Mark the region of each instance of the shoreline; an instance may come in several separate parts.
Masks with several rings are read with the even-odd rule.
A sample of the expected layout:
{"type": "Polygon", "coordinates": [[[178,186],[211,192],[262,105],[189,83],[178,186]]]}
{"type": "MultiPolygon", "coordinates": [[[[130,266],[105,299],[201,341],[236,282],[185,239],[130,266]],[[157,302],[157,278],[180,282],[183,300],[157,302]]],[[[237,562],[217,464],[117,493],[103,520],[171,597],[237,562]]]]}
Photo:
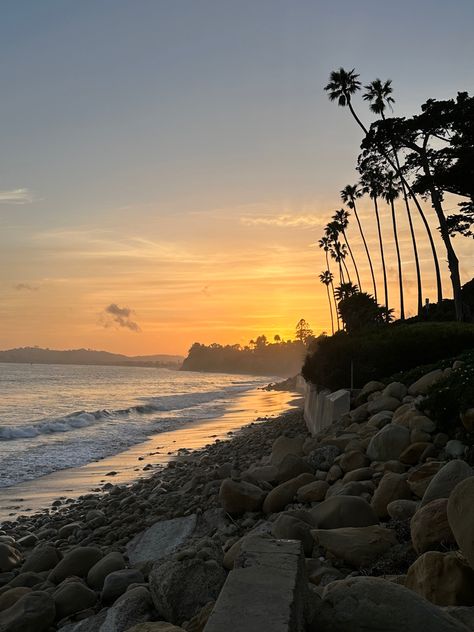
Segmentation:
{"type": "Polygon", "coordinates": [[[231,437],[250,424],[257,420],[252,417],[269,419],[281,414],[293,407],[295,401],[299,402],[300,395],[289,391],[268,391],[261,388],[256,388],[238,395],[228,410],[222,415],[209,419],[187,423],[175,429],[152,434],[145,442],[136,444],[124,451],[84,465],[56,471],[38,478],[0,489],[0,523],[13,520],[23,515],[32,515],[47,509],[56,500],[76,499],[85,494],[102,492],[105,485],[131,485],[144,478],[150,478],[181,454],[194,450],[200,450],[215,442],[231,437]]]}

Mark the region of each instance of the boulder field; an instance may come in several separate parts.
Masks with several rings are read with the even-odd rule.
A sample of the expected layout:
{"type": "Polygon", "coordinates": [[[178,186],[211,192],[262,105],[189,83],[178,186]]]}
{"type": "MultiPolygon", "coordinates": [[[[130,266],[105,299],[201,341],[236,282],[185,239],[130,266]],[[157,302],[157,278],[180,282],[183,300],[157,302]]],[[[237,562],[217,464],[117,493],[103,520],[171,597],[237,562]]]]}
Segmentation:
{"type": "Polygon", "coordinates": [[[466,435],[444,434],[416,405],[439,375],[431,372],[413,384],[371,382],[362,389],[351,411],[314,437],[307,433],[301,409],[245,427],[229,439],[177,458],[166,467],[128,487],[107,483],[102,491],[73,500],[60,498],[45,512],[3,523],[0,532],[0,632],[202,632],[287,631],[296,632],[421,632],[474,632],[474,474],[466,435]]]}

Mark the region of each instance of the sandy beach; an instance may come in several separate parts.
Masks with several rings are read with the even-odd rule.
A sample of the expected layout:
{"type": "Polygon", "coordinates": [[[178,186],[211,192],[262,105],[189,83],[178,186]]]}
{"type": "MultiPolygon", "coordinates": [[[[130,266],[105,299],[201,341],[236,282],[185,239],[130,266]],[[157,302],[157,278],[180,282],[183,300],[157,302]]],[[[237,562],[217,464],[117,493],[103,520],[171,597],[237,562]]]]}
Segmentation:
{"type": "Polygon", "coordinates": [[[75,498],[93,491],[99,492],[105,483],[127,484],[144,477],[149,477],[155,471],[165,465],[178,454],[203,447],[218,440],[228,439],[231,435],[250,422],[275,416],[299,404],[301,399],[297,394],[286,391],[279,391],[256,389],[244,393],[236,398],[232,406],[224,415],[200,422],[193,422],[175,430],[154,434],[148,441],[135,445],[123,452],[88,464],[82,467],[70,468],[10,487],[0,489],[0,520],[11,520],[23,514],[30,514],[46,508],[57,499],[75,498]]]}

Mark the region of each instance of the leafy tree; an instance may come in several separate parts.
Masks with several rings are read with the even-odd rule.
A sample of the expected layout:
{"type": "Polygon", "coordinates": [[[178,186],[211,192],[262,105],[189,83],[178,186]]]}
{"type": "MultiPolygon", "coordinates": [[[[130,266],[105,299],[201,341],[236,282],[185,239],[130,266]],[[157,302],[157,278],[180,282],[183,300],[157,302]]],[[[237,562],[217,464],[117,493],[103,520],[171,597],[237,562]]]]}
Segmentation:
{"type": "Polygon", "coordinates": [[[348,333],[354,333],[366,328],[384,324],[392,319],[392,310],[388,310],[378,304],[372,296],[364,292],[357,292],[342,299],[338,305],[339,313],[345,324],[345,328],[348,333]]]}
{"type": "Polygon", "coordinates": [[[296,339],[301,341],[305,346],[313,336],[313,332],[308,323],[303,318],[298,321],[296,328],[296,339]]]}

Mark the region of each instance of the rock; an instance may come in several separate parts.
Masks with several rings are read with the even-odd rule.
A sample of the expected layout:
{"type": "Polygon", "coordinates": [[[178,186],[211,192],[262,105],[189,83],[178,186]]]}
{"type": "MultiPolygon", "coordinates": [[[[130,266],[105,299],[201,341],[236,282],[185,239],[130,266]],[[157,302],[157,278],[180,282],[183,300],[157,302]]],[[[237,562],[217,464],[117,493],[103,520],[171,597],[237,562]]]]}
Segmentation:
{"type": "Polygon", "coordinates": [[[394,414],[392,411],[381,411],[371,416],[367,423],[368,425],[379,429],[388,424],[392,422],[394,414]]]}
{"type": "Polygon", "coordinates": [[[24,595],[32,591],[30,587],[13,587],[0,594],[0,612],[9,608],[12,606],[24,595]]]}
{"type": "Polygon", "coordinates": [[[458,483],[448,498],[447,513],[449,523],[457,543],[462,553],[474,570],[474,477],[469,477],[458,483]]]}
{"type": "Polygon", "coordinates": [[[418,498],[422,498],[431,480],[444,464],[443,462],[437,461],[432,461],[423,464],[410,472],[407,478],[407,483],[411,490],[418,498]]]}
{"type": "Polygon", "coordinates": [[[214,608],[215,602],[211,601],[202,608],[200,610],[190,621],[186,623],[186,628],[185,628],[187,632],[203,632],[203,631],[214,608]]]}
{"type": "Polygon", "coordinates": [[[89,571],[102,557],[102,553],[99,548],[86,546],[84,547],[77,547],[68,552],[64,557],[51,571],[48,577],[49,581],[58,584],[68,577],[72,576],[85,577],[89,571]]]}
{"type": "Polygon", "coordinates": [[[268,514],[280,511],[286,507],[286,505],[292,502],[298,490],[305,485],[314,481],[314,476],[308,473],[304,473],[279,485],[268,493],[263,504],[263,511],[268,514]]]}
{"type": "Polygon", "coordinates": [[[311,530],[314,526],[314,524],[307,522],[287,513],[280,513],[272,528],[272,534],[276,539],[295,540],[299,540],[302,544],[304,552],[307,557],[311,556],[313,548],[314,542],[313,538],[311,534],[311,530]]]}
{"type": "Polygon", "coordinates": [[[346,527],[363,527],[373,525],[378,523],[378,519],[373,509],[366,501],[359,497],[353,496],[333,496],[312,509],[308,512],[312,515],[315,525],[320,529],[334,529],[346,527]]]}
{"type": "Polygon", "coordinates": [[[112,572],[123,569],[125,566],[125,562],[121,553],[115,551],[108,554],[94,565],[89,571],[87,575],[87,584],[92,588],[99,591],[102,589],[105,578],[112,572]]]}
{"type": "Polygon", "coordinates": [[[408,392],[411,395],[422,395],[426,394],[429,388],[443,377],[443,371],[440,369],[436,369],[426,374],[420,378],[409,387],[408,392]]]}
{"type": "Polygon", "coordinates": [[[415,465],[419,462],[427,447],[431,445],[429,442],[415,442],[410,445],[401,453],[399,461],[407,465],[415,465]]]}
{"type": "Polygon", "coordinates": [[[321,470],[328,471],[333,464],[335,460],[339,455],[341,451],[337,446],[330,445],[326,445],[312,451],[307,457],[307,461],[314,470],[321,470]]]}
{"type": "Polygon", "coordinates": [[[148,621],[152,618],[153,606],[149,591],[145,587],[139,586],[129,590],[118,599],[112,607],[108,610],[104,622],[100,628],[100,632],[123,632],[127,631],[136,624],[148,621]]]}
{"type": "Polygon", "coordinates": [[[22,567],[22,571],[27,571],[40,572],[53,569],[57,565],[61,558],[61,554],[53,545],[42,543],[35,547],[31,553],[28,556],[22,567]]]}
{"type": "Polygon", "coordinates": [[[285,436],[279,436],[273,443],[270,459],[271,464],[275,465],[279,465],[287,455],[292,454],[290,455],[302,456],[303,452],[303,445],[306,437],[300,436],[292,438],[285,436]]]}
{"type": "Polygon", "coordinates": [[[440,498],[448,498],[450,494],[459,482],[474,475],[473,469],[465,462],[461,460],[454,460],[447,463],[436,473],[430,482],[422,498],[422,506],[427,504],[433,500],[440,498]]]}
{"type": "Polygon", "coordinates": [[[104,604],[111,604],[119,597],[126,592],[127,588],[132,584],[138,583],[143,583],[145,580],[141,571],[137,569],[122,569],[113,572],[107,575],[104,581],[102,592],[102,600],[104,604]]]}
{"type": "Polygon", "coordinates": [[[410,415],[408,427],[412,431],[416,430],[421,431],[428,433],[433,433],[436,429],[436,424],[429,418],[425,416],[418,413],[411,416],[410,415]]]}
{"type": "Polygon", "coordinates": [[[425,553],[414,562],[407,571],[406,586],[433,603],[442,606],[474,606],[474,571],[457,552],[442,553],[437,551],[430,551],[425,553]]]}
{"type": "Polygon", "coordinates": [[[368,403],[363,403],[351,411],[350,412],[350,417],[353,422],[358,423],[365,421],[369,417],[368,408],[368,403]]]}
{"type": "Polygon", "coordinates": [[[342,470],[337,464],[333,464],[335,465],[332,465],[328,472],[326,476],[326,481],[331,485],[335,482],[342,478],[343,474],[342,470]]]}
{"type": "Polygon", "coordinates": [[[331,583],[324,590],[321,602],[317,605],[313,624],[309,626],[309,632],[445,632],[467,632],[464,626],[437,607],[414,592],[399,584],[390,582],[377,577],[353,577],[331,583]]]}
{"type": "Polygon", "coordinates": [[[100,632],[107,615],[109,609],[103,608],[98,614],[92,615],[82,619],[78,622],[72,622],[66,624],[60,628],[60,632],[100,632]]]}
{"type": "Polygon", "coordinates": [[[387,513],[391,519],[404,521],[412,518],[418,508],[418,502],[412,500],[400,499],[390,502],[387,506],[387,513]]]}
{"type": "Polygon", "coordinates": [[[461,413],[460,414],[460,418],[462,423],[468,432],[470,432],[474,431],[474,407],[472,407],[461,413]]]}
{"type": "Polygon", "coordinates": [[[156,622],[152,622],[140,623],[128,629],[126,632],[185,632],[184,628],[176,626],[170,623],[161,621],[156,622]]]}
{"type": "Polygon", "coordinates": [[[339,481],[329,489],[326,495],[326,499],[335,495],[354,496],[369,497],[373,494],[375,487],[372,481],[353,481],[345,483],[339,481]]]}
{"type": "Polygon", "coordinates": [[[373,461],[388,461],[394,459],[399,459],[400,455],[408,446],[410,442],[410,431],[406,428],[392,423],[383,427],[371,440],[367,449],[367,456],[373,461]]]}
{"type": "MultiPolygon", "coordinates": [[[[156,561],[173,553],[186,542],[196,528],[196,523],[197,517],[195,513],[191,515],[157,522],[147,529],[136,535],[127,545],[126,550],[131,565],[149,561],[156,561]]],[[[260,488],[256,488],[261,495],[262,492],[260,488]]],[[[248,485],[246,482],[241,485],[248,485]]]]}
{"type": "Polygon", "coordinates": [[[382,395],[368,402],[368,411],[369,415],[373,415],[380,412],[385,411],[395,411],[401,404],[400,400],[390,396],[382,395]]]}
{"type": "Polygon", "coordinates": [[[405,475],[391,472],[386,472],[380,481],[371,501],[371,505],[376,514],[379,518],[386,518],[388,514],[387,508],[388,504],[395,500],[406,499],[411,499],[411,491],[407,484],[405,475]]]}
{"type": "Polygon", "coordinates": [[[53,598],[46,592],[40,591],[32,591],[21,597],[14,605],[0,613],[0,632],[44,632],[52,625],[55,618],[55,606],[53,598]]]}
{"type": "Polygon", "coordinates": [[[22,560],[22,555],[15,547],[10,544],[4,542],[0,542],[0,572],[7,572],[12,570],[16,568],[21,564],[22,560]]]}
{"type": "Polygon", "coordinates": [[[454,618],[464,624],[470,632],[474,631],[474,608],[470,607],[462,607],[452,606],[443,608],[444,611],[450,616],[454,618]]]}
{"type": "Polygon", "coordinates": [[[446,455],[450,458],[459,458],[463,457],[468,447],[460,441],[455,439],[447,441],[445,448],[446,455]]]}
{"type": "Polygon", "coordinates": [[[27,549],[32,547],[36,545],[38,541],[38,539],[34,534],[30,533],[29,533],[18,540],[17,544],[23,549],[27,549]]]}
{"type": "Polygon", "coordinates": [[[169,559],[155,564],[149,578],[150,589],[155,607],[162,617],[175,624],[191,619],[199,610],[210,601],[215,601],[226,578],[226,574],[223,568],[214,560],[203,561],[197,558],[186,559],[179,561],[172,557],[169,559]]]}
{"type": "Polygon", "coordinates": [[[306,503],[317,502],[323,501],[330,486],[326,481],[314,481],[298,489],[296,497],[298,502],[306,503]]]}
{"type": "Polygon", "coordinates": [[[411,536],[413,547],[418,554],[431,550],[437,550],[441,545],[446,546],[456,543],[448,521],[447,511],[448,499],[437,499],[418,509],[414,515],[410,524],[411,536]]]}
{"type": "Polygon", "coordinates": [[[393,397],[400,401],[407,395],[408,391],[407,387],[403,383],[397,382],[391,382],[384,388],[382,392],[382,396],[393,397]]]}
{"type": "Polygon", "coordinates": [[[244,481],[252,483],[256,483],[264,481],[269,482],[276,481],[278,471],[277,466],[273,465],[267,465],[259,466],[254,464],[249,468],[242,473],[241,477],[244,481]]]}
{"type": "Polygon", "coordinates": [[[365,384],[358,395],[358,399],[362,400],[372,394],[379,391],[382,392],[385,387],[385,384],[379,381],[372,380],[365,384]]]}
{"type": "Polygon", "coordinates": [[[60,528],[58,532],[58,536],[62,539],[66,539],[84,526],[83,523],[76,521],[65,525],[60,528]]]}
{"type": "Polygon", "coordinates": [[[363,468],[369,465],[369,460],[363,452],[356,450],[352,450],[343,454],[338,461],[338,464],[344,473],[363,468]]]}
{"type": "Polygon", "coordinates": [[[260,510],[266,494],[258,487],[250,483],[244,482],[237,482],[227,477],[222,483],[219,492],[219,500],[222,507],[226,512],[232,515],[238,515],[248,511],[253,512],[260,510]]]}
{"type": "Polygon", "coordinates": [[[312,469],[304,459],[298,456],[288,453],[278,465],[277,470],[276,481],[280,483],[284,482],[304,473],[312,473],[312,469]]]}
{"type": "Polygon", "coordinates": [[[316,542],[333,556],[356,568],[369,566],[381,555],[398,543],[394,531],[377,525],[363,527],[351,527],[332,529],[318,529],[310,531],[316,542]]]}
{"type": "Polygon", "coordinates": [[[19,573],[14,579],[9,582],[9,586],[16,587],[33,587],[44,581],[44,578],[42,574],[36,573],[31,571],[19,573]]]}
{"type": "Polygon", "coordinates": [[[56,606],[56,618],[61,619],[94,606],[97,600],[96,593],[79,581],[69,581],[65,580],[56,590],[53,594],[53,598],[56,606]]]}

